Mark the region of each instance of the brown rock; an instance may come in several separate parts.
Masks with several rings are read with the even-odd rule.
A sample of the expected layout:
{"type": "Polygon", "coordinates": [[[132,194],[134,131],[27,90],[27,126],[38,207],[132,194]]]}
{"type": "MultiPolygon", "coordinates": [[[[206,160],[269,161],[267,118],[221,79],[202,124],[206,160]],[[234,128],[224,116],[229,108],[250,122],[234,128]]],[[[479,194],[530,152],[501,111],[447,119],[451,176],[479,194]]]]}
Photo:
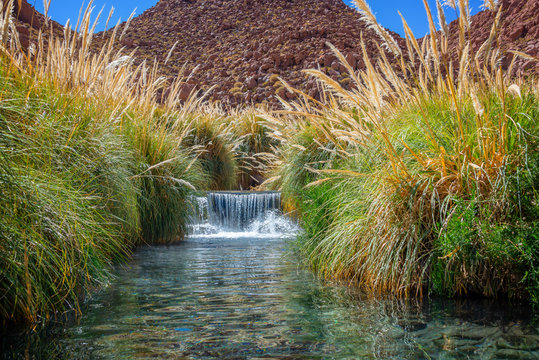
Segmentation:
{"type": "Polygon", "coordinates": [[[281,57],[281,65],[286,68],[294,64],[295,60],[294,55],[290,54],[286,54],[281,57]]]}
{"type": "Polygon", "coordinates": [[[187,101],[187,100],[193,91],[195,87],[193,84],[183,84],[181,88],[179,94],[179,99],[182,101],[187,101]]]}
{"type": "Polygon", "coordinates": [[[248,77],[245,81],[245,85],[248,90],[252,90],[257,86],[257,82],[255,78],[253,77],[248,77]]]}
{"type": "Polygon", "coordinates": [[[322,60],[323,62],[323,66],[328,67],[332,64],[335,59],[335,55],[332,54],[332,53],[328,53],[324,55],[322,60]]]}
{"type": "Polygon", "coordinates": [[[349,52],[345,57],[345,58],[349,65],[353,68],[355,68],[356,64],[356,59],[353,53],[349,52]]]}
{"type": "Polygon", "coordinates": [[[302,51],[298,52],[294,55],[294,62],[296,65],[300,65],[303,61],[305,58],[305,53],[302,51]]]}
{"type": "Polygon", "coordinates": [[[331,69],[336,71],[340,69],[341,64],[339,60],[335,59],[337,60],[334,60],[331,64],[331,69]]]}
{"type": "Polygon", "coordinates": [[[521,24],[520,26],[518,26],[510,33],[509,38],[512,40],[510,41],[514,41],[521,37],[524,32],[525,29],[524,28],[521,24]]]}
{"type": "Polygon", "coordinates": [[[125,38],[123,39],[122,39],[120,43],[122,46],[129,47],[134,47],[134,43],[133,40],[125,38]]]}
{"type": "Polygon", "coordinates": [[[276,95],[282,98],[286,98],[286,89],[282,87],[278,88],[275,92],[276,95]]]}
{"type": "Polygon", "coordinates": [[[264,71],[269,69],[273,66],[272,65],[271,61],[268,61],[264,63],[260,66],[260,69],[264,71]]]}
{"type": "Polygon", "coordinates": [[[26,0],[19,2],[14,0],[15,12],[18,19],[28,24],[32,27],[36,29],[42,29],[44,20],[42,15],[41,15],[35,10],[33,6],[29,4],[26,0]]]}
{"type": "Polygon", "coordinates": [[[290,91],[287,91],[286,93],[286,97],[288,100],[292,100],[296,98],[296,94],[290,91]]]}
{"type": "Polygon", "coordinates": [[[28,28],[24,26],[20,25],[16,27],[18,32],[20,36],[24,37],[28,37],[30,34],[30,32],[28,28]]]}

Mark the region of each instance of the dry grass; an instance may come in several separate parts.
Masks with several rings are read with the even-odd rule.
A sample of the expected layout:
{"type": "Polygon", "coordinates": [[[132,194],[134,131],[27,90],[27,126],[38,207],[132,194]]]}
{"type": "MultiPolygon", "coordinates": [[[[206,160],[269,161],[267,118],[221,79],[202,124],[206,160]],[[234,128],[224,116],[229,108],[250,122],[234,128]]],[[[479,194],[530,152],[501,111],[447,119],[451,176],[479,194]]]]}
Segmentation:
{"type": "MultiPolygon", "coordinates": [[[[523,189],[509,189],[509,184],[519,171],[534,179],[526,160],[533,154],[533,142],[537,133],[537,81],[516,79],[511,76],[512,66],[505,72],[499,66],[503,55],[496,45],[501,7],[491,12],[495,20],[490,36],[477,53],[471,53],[469,45],[469,3],[463,0],[453,4],[460,14],[458,60],[451,60],[444,14],[438,2],[438,12],[442,30],[437,32],[431,9],[424,1],[431,34],[419,44],[404,19],[407,46],[401,50],[396,48],[395,42],[377,23],[365,1],[355,1],[364,18],[381,35],[381,48],[388,48],[396,57],[396,61],[389,60],[381,49],[379,62],[373,63],[364,50],[365,71],[354,72],[340,52],[333,48],[336,55],[347,68],[354,90],[347,90],[318,70],[306,71],[318,80],[323,90],[322,101],[317,101],[291,87],[300,100],[284,104],[286,111],[264,115],[275,135],[284,145],[280,160],[275,165],[282,189],[308,215],[306,227],[310,229],[311,238],[305,241],[304,248],[313,267],[327,278],[352,279],[375,294],[390,292],[403,295],[422,292],[426,286],[439,286],[451,293],[471,291],[492,295],[522,286],[509,280],[508,271],[498,271],[496,275],[488,274],[494,261],[486,255],[470,265],[467,261],[467,250],[456,245],[444,254],[438,253],[439,243],[448,239],[447,227],[464,202],[477,210],[476,221],[478,227],[488,224],[516,224],[525,220],[511,213],[515,208],[514,195],[523,189]],[[442,267],[439,284],[432,284],[435,263],[442,267]],[[310,133],[309,148],[301,138],[310,133]],[[307,151],[319,154],[305,157],[307,151]],[[493,279],[481,284],[489,275],[493,279]]],[[[522,262],[516,260],[506,268],[512,268],[524,277],[522,262]]],[[[480,242],[474,245],[480,252],[489,246],[480,242]]],[[[537,220],[527,218],[528,227],[537,220]]],[[[523,244],[516,252],[526,252],[523,244]]],[[[471,234],[468,240],[477,242],[471,234]]],[[[486,6],[495,9],[490,1],[486,6]]]]}
{"type": "Polygon", "coordinates": [[[133,55],[114,50],[114,43],[124,35],[115,33],[98,54],[90,50],[98,17],[92,22],[92,1],[87,5],[73,31],[67,24],[62,38],[40,33],[26,53],[22,50],[11,15],[14,3],[10,0],[1,15],[0,68],[0,146],[2,155],[0,163],[1,189],[0,234],[0,317],[3,322],[44,319],[67,310],[77,310],[81,293],[105,284],[111,263],[125,258],[133,245],[143,243],[167,243],[181,239],[187,217],[190,212],[189,194],[206,186],[208,176],[200,160],[199,148],[188,144],[195,124],[200,122],[203,95],[193,92],[187,101],[181,103],[179,94],[186,80],[181,71],[172,81],[158,76],[159,63],[135,65],[133,55]]]}

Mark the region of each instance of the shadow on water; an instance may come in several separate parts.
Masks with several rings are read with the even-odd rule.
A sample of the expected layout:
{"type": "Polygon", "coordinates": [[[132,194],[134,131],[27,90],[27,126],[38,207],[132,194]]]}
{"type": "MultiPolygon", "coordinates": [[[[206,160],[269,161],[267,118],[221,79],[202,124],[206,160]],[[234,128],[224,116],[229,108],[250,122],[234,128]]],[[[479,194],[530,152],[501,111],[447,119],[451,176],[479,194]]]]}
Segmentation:
{"type": "Polygon", "coordinates": [[[182,359],[244,359],[255,358],[304,359],[469,359],[539,359],[539,327],[531,318],[529,308],[471,299],[464,301],[433,299],[423,302],[367,299],[359,292],[338,284],[323,284],[308,271],[298,265],[298,258],[286,248],[292,237],[289,225],[280,216],[274,216],[270,228],[263,220],[245,230],[248,236],[238,236],[234,229],[211,234],[206,227],[178,245],[140,248],[129,265],[116,270],[117,276],[111,285],[88,301],[81,318],[50,325],[47,329],[27,334],[2,335],[0,358],[57,359],[182,359]],[[275,229],[288,229],[280,234],[275,229]]]}

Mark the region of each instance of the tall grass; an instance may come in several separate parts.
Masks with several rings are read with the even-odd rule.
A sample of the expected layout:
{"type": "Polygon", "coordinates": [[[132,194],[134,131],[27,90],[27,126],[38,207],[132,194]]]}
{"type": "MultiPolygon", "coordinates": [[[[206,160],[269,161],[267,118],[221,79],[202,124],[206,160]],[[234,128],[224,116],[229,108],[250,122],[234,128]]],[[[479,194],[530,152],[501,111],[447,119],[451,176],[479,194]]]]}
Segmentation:
{"type": "Polygon", "coordinates": [[[135,65],[132,55],[115,50],[115,42],[123,35],[114,33],[99,53],[90,51],[96,19],[92,24],[92,3],[85,9],[74,31],[67,25],[62,39],[52,33],[38,34],[28,52],[21,49],[12,20],[13,1],[9,1],[1,17],[0,76],[0,322],[5,323],[45,319],[68,310],[77,310],[82,294],[107,282],[110,265],[127,257],[134,245],[145,243],[166,243],[181,239],[184,233],[187,216],[191,211],[190,196],[194,191],[207,188],[213,170],[204,167],[198,147],[188,142],[194,128],[192,119],[204,98],[193,95],[185,102],[179,102],[179,94],[185,80],[181,73],[173,81],[158,76],[158,63],[135,65]]]}
{"type": "Polygon", "coordinates": [[[236,187],[238,170],[235,157],[233,140],[231,134],[227,125],[224,121],[224,117],[215,109],[207,109],[204,113],[199,112],[197,117],[189,124],[189,131],[184,141],[185,144],[197,150],[199,160],[205,172],[210,175],[208,187],[209,190],[231,190],[236,187]]]}
{"type": "Polygon", "coordinates": [[[109,265],[127,254],[130,246],[138,236],[137,187],[128,179],[134,172],[129,168],[134,162],[134,152],[119,135],[109,133],[108,127],[94,123],[89,113],[80,113],[64,107],[64,99],[49,96],[42,98],[25,97],[27,89],[13,80],[6,79],[4,71],[1,92],[3,100],[0,104],[0,132],[2,152],[3,188],[0,222],[1,226],[2,295],[0,307],[3,319],[21,319],[36,320],[37,315],[46,317],[51,311],[67,306],[77,309],[80,289],[99,285],[104,280],[109,265]]]}
{"type": "Polygon", "coordinates": [[[355,1],[364,18],[381,36],[379,59],[374,63],[364,49],[363,56],[366,69],[355,73],[335,47],[334,52],[346,67],[355,86],[353,90],[346,90],[318,69],[306,71],[318,80],[323,92],[322,100],[318,101],[296,90],[299,100],[285,104],[288,111],[264,115],[277,138],[283,143],[279,161],[274,164],[273,179],[302,214],[308,236],[302,241],[302,247],[312,266],[324,277],[352,280],[374,294],[392,293],[405,296],[422,293],[426,290],[452,295],[472,292],[490,296],[505,295],[538,299],[537,265],[539,260],[537,203],[537,80],[514,78],[512,63],[506,72],[499,67],[503,53],[496,47],[501,8],[489,5],[494,22],[490,37],[476,53],[469,51],[469,2],[460,0],[454,7],[460,12],[459,27],[460,46],[451,54],[442,6],[437,4],[442,31],[437,31],[431,9],[424,1],[432,33],[421,41],[416,40],[405,21],[406,43],[402,48],[377,23],[365,1],[355,1]]]}
{"type": "Polygon", "coordinates": [[[270,130],[265,126],[264,121],[259,115],[259,111],[250,108],[240,111],[229,111],[227,114],[227,121],[234,146],[234,151],[238,168],[238,178],[236,187],[240,189],[249,189],[258,188],[264,181],[264,175],[269,165],[275,158],[274,154],[280,143],[270,136],[270,130]]]}

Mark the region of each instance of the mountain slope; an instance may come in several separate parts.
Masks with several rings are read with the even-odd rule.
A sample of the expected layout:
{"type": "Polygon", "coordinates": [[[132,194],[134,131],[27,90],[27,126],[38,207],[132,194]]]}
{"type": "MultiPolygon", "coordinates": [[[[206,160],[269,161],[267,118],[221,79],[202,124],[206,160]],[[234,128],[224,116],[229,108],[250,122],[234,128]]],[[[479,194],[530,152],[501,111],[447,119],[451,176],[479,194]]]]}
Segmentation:
{"type": "Polygon", "coordinates": [[[313,81],[305,83],[305,76],[300,70],[320,66],[331,76],[345,85],[349,81],[342,65],[338,63],[325,43],[330,42],[343,52],[356,69],[362,67],[360,39],[363,33],[369,53],[374,54],[378,51],[375,44],[376,34],[359,20],[359,14],[339,0],[161,0],[158,4],[133,20],[122,43],[127,48],[138,48],[136,57],[149,60],[157,58],[164,62],[170,48],[179,41],[163,71],[167,74],[175,74],[185,63],[189,71],[199,65],[190,82],[205,88],[215,86],[213,98],[232,105],[240,103],[258,103],[266,100],[276,102],[275,95],[290,96],[276,80],[279,75],[292,85],[305,89],[312,96],[317,97],[317,86],[313,81]]]}
{"type": "MultiPolygon", "coordinates": [[[[300,70],[320,67],[324,72],[347,88],[350,82],[344,67],[338,62],[326,43],[334,44],[345,56],[355,69],[363,69],[361,38],[365,40],[367,53],[374,58],[378,55],[378,36],[361,21],[358,13],[338,0],[161,0],[155,6],[133,19],[120,45],[130,51],[135,50],[136,62],[159,60],[162,65],[160,70],[163,75],[175,76],[184,65],[191,76],[185,85],[182,94],[185,99],[193,88],[206,89],[213,87],[211,97],[228,105],[267,103],[277,104],[277,96],[290,99],[294,97],[278,80],[278,76],[315,98],[320,97],[315,81],[306,77],[300,70]],[[177,44],[167,62],[163,65],[173,44],[177,44]]],[[[499,27],[499,46],[504,50],[517,50],[539,58],[539,0],[501,0],[502,12],[499,27]]],[[[492,11],[482,11],[471,18],[469,36],[472,51],[477,51],[488,38],[495,16],[492,11]]],[[[23,0],[21,9],[17,11],[23,47],[27,47],[36,29],[43,28],[44,18],[23,0]]],[[[539,73],[538,61],[519,57],[515,62],[514,74],[539,73]]],[[[455,59],[458,46],[458,20],[449,25],[449,46],[455,59]]],[[[98,51],[112,30],[96,37],[95,46],[98,51]]],[[[509,66],[514,54],[506,53],[501,65],[506,70],[509,66]]],[[[397,34],[392,33],[402,47],[404,42],[397,34]]],[[[53,22],[54,30],[59,33],[61,26],[53,22]]]]}
{"type": "MultiPolygon", "coordinates": [[[[502,12],[498,29],[499,30],[498,45],[505,53],[503,61],[501,65],[504,70],[508,68],[513,58],[513,54],[509,50],[516,50],[527,54],[535,58],[539,58],[539,0],[501,0],[497,3],[502,7],[502,12]]],[[[469,32],[471,48],[474,53],[478,51],[483,43],[488,39],[495,17],[495,13],[485,10],[471,17],[470,28],[469,32]]],[[[534,73],[539,74],[539,63],[533,60],[524,58],[516,58],[513,75],[534,73]]],[[[453,21],[449,27],[449,48],[457,48],[459,43],[458,34],[458,21],[453,21]]]]}
{"type": "Polygon", "coordinates": [[[31,5],[25,0],[20,1],[14,1],[14,17],[15,23],[19,36],[20,43],[23,49],[27,49],[31,43],[36,41],[39,31],[42,30],[46,38],[51,28],[55,36],[62,36],[63,32],[63,26],[54,21],[46,21],[45,16],[40,13],[31,5]]]}

